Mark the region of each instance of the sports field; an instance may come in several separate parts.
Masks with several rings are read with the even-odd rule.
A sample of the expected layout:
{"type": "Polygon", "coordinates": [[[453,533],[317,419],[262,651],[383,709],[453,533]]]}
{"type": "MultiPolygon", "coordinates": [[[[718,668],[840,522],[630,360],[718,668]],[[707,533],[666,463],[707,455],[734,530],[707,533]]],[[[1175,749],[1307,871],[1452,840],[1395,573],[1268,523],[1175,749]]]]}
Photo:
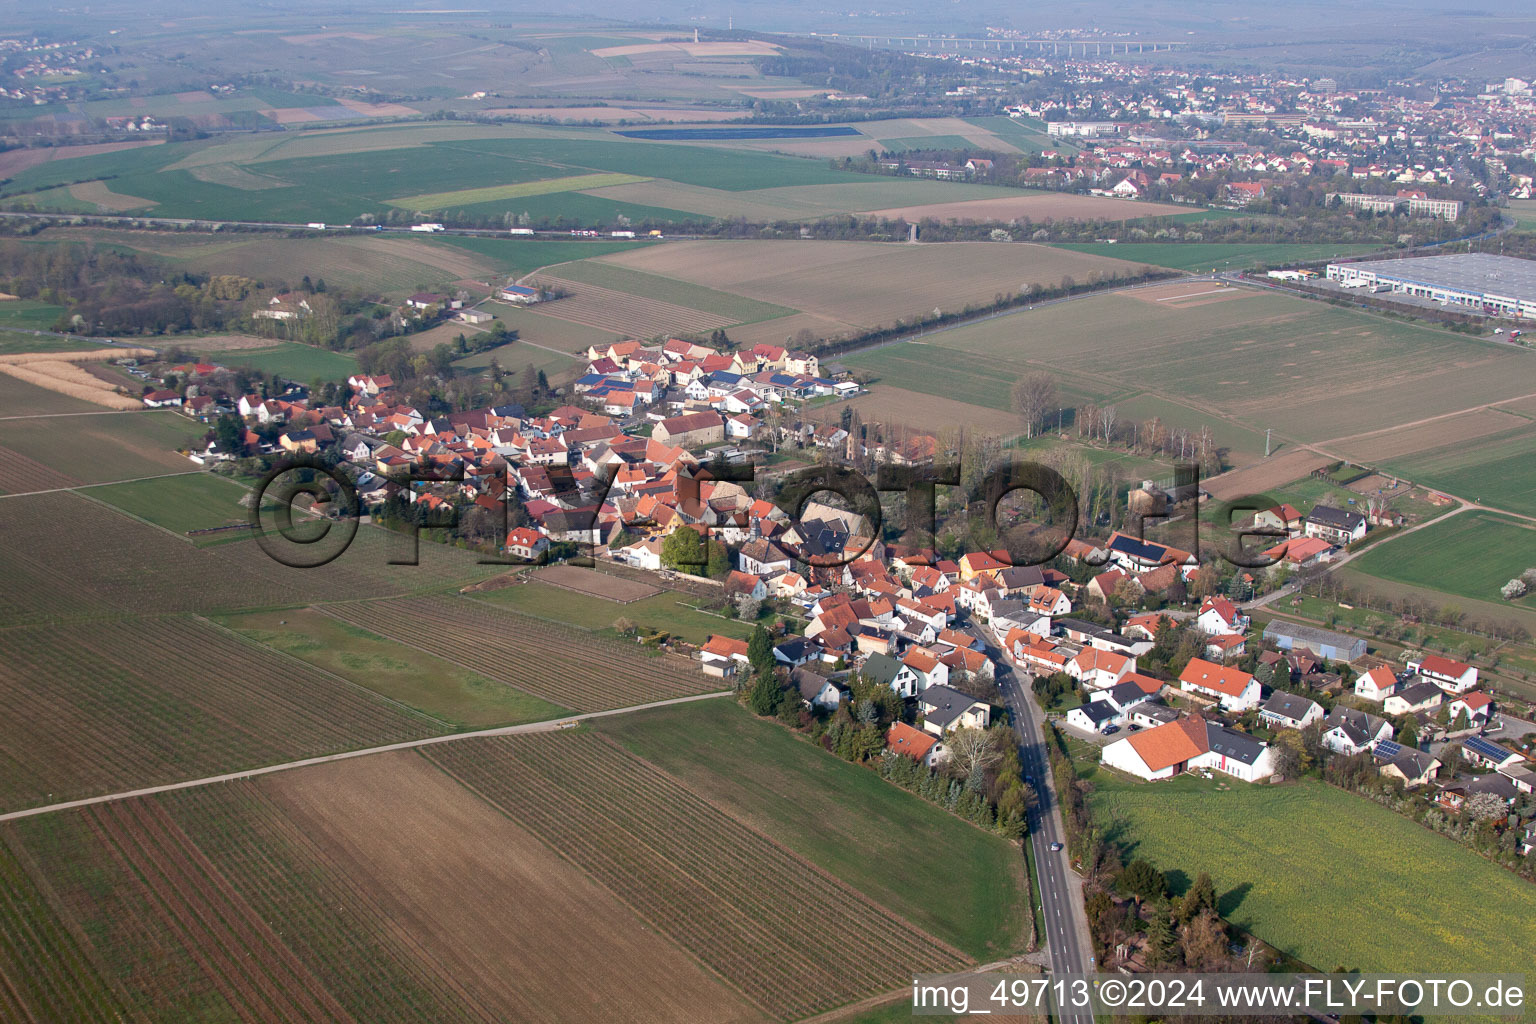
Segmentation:
{"type": "MultiPolygon", "coordinates": [[[[1536,565],[1536,524],[1473,510],[1457,514],[1418,531],[1367,550],[1350,568],[1386,580],[1490,602],[1503,602],[1498,589],[1507,581],[1536,565]]],[[[1507,604],[1514,608],[1536,609],[1536,593],[1507,604]]]]}
{"type": "Polygon", "coordinates": [[[217,362],[232,367],[251,367],[265,374],[274,374],[306,384],[316,381],[344,381],[357,371],[356,357],[349,353],[334,352],[309,345],[291,342],[279,342],[269,348],[249,349],[210,355],[217,362]]]}
{"type": "Polygon", "coordinates": [[[1319,970],[1454,972],[1524,970],[1536,935],[1531,885],[1487,862],[1465,848],[1363,798],[1312,781],[1280,786],[1209,782],[1189,776],[1154,784],[1135,783],[1099,770],[1091,803],[1107,834],[1166,872],[1178,872],[1186,886],[1203,870],[1215,880],[1221,913],[1234,923],[1319,970]],[[1461,892],[1470,885],[1480,893],[1477,914],[1466,914],[1461,892]]]}

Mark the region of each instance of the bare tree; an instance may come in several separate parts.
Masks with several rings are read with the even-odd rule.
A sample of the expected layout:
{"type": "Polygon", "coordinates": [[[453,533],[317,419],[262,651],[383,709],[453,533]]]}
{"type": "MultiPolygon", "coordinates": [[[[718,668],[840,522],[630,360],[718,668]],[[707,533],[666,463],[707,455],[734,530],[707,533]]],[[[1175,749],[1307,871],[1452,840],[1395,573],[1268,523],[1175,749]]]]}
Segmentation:
{"type": "Polygon", "coordinates": [[[997,749],[988,733],[980,729],[962,728],[950,733],[947,740],[951,764],[957,776],[968,777],[978,770],[985,770],[996,766],[1003,758],[1002,752],[997,749]]]}
{"type": "Polygon", "coordinates": [[[1012,408],[1023,424],[1026,438],[1032,437],[1058,403],[1058,390],[1054,378],[1049,372],[1041,370],[1027,373],[1014,384],[1011,393],[1012,408]]]}
{"type": "Polygon", "coordinates": [[[1108,405],[1102,408],[1100,413],[1103,429],[1104,442],[1109,443],[1112,437],[1114,428],[1117,418],[1116,406],[1108,405]]]}

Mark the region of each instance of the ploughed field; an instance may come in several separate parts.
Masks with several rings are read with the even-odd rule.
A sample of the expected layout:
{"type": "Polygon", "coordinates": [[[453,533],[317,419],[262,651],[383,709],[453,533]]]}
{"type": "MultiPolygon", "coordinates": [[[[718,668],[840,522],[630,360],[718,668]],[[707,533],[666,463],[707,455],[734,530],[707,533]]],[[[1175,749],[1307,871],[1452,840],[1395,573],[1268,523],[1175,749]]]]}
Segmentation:
{"type": "MultiPolygon", "coordinates": [[[[974,961],[827,865],[859,855],[856,846],[806,855],[783,844],[730,801],[715,800],[602,735],[580,731],[448,741],[425,751],[398,751],[0,823],[0,1007],[9,1019],[292,1020],[377,1022],[630,1021],[764,1022],[798,1020],[901,988],[914,970],[954,970],[974,961]]],[[[886,798],[889,828],[948,840],[956,830],[1019,855],[1016,849],[897,789],[886,798]]],[[[851,801],[858,790],[838,783],[868,773],[792,739],[790,754],[851,801]]],[[[880,869],[906,886],[922,880],[897,859],[880,869]]],[[[726,762],[737,755],[705,736],[696,745],[726,762]]],[[[731,708],[749,730],[778,731],[731,708]]]]}

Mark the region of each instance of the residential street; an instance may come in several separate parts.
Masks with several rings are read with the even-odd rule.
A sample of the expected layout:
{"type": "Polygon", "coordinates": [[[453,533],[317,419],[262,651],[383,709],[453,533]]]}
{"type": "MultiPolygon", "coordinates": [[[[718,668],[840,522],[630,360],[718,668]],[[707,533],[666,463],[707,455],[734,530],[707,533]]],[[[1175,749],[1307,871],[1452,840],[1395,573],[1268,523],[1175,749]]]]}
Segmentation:
{"type": "MultiPolygon", "coordinates": [[[[1051,971],[1057,975],[1082,975],[1094,972],[1080,879],[1068,867],[1069,855],[1065,848],[1052,853],[1050,844],[1066,840],[1047,758],[1041,723],[1043,718],[1029,689],[1031,677],[1015,671],[1005,653],[993,645],[981,627],[973,623],[967,629],[985,645],[987,655],[993,660],[997,682],[1011,712],[1019,745],[1022,767],[1040,798],[1029,819],[1029,836],[1036,867],[1036,879],[1040,892],[1051,971]]],[[[1059,1024],[1094,1024],[1091,1012],[1056,1014],[1059,1024]]]]}

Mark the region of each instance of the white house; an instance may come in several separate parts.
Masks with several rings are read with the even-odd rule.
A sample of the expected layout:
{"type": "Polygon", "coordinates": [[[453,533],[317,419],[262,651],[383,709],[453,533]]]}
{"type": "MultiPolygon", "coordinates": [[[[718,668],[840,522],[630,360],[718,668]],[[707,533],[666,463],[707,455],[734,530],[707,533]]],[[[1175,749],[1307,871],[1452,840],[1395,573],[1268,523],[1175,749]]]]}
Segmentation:
{"type": "Polygon", "coordinates": [[[934,685],[918,694],[918,707],[924,716],[923,729],[932,734],[941,737],[951,730],[962,728],[986,729],[990,723],[990,705],[944,685],[934,685]]]}
{"type": "Polygon", "coordinates": [[[1187,716],[1128,736],[1103,747],[1101,763],[1150,781],[1170,778],[1189,770],[1205,768],[1221,772],[1246,781],[1258,781],[1273,774],[1273,758],[1268,745],[1252,737],[1194,716],[1187,716]]]}
{"type": "Polygon", "coordinates": [[[919,694],[933,686],[944,686],[948,681],[948,666],[927,651],[914,648],[901,660],[901,668],[896,679],[903,684],[903,689],[910,688],[911,694],[919,694]]]}
{"type": "Polygon", "coordinates": [[[1183,691],[1195,693],[1216,700],[1224,710],[1239,713],[1258,706],[1261,698],[1262,688],[1252,675],[1239,669],[1225,667],[1196,657],[1190,661],[1180,676],[1180,687],[1183,691]]]}
{"type": "Polygon", "coordinates": [[[712,635],[700,651],[701,665],[705,673],[717,677],[734,675],[739,671],[744,671],[750,668],[747,642],[719,635],[712,635]]]}
{"type": "Polygon", "coordinates": [[[1436,655],[1425,655],[1408,662],[1407,668],[1412,671],[1433,682],[1442,689],[1455,694],[1463,693],[1476,687],[1478,680],[1478,670],[1469,664],[1436,655]]]}
{"type": "Polygon", "coordinates": [[[1106,701],[1092,701],[1069,710],[1065,716],[1068,724],[1088,732],[1099,733],[1110,727],[1124,725],[1125,715],[1106,701]]]}
{"type": "Polygon", "coordinates": [[[1195,628],[1208,636],[1217,636],[1233,634],[1246,634],[1249,626],[1249,618],[1241,613],[1233,602],[1223,597],[1210,596],[1205,599],[1195,620],[1195,628]]]}
{"type": "Polygon", "coordinates": [[[1360,698],[1378,703],[1398,692],[1401,683],[1388,667],[1376,667],[1360,675],[1355,681],[1354,692],[1360,698]]]}
{"type": "Polygon", "coordinates": [[[1393,738],[1393,726],[1391,722],[1363,711],[1338,705],[1323,721],[1322,745],[1336,753],[1350,755],[1373,749],[1378,743],[1393,738]]]}
{"type": "Polygon", "coordinates": [[[1307,698],[1276,690],[1260,708],[1260,718],[1271,726],[1296,729],[1303,729],[1323,719],[1323,708],[1317,703],[1307,698]]]}
{"type": "Polygon", "coordinates": [[[1090,689],[1101,689],[1115,686],[1136,669],[1135,659],[1118,653],[1093,647],[1085,647],[1066,664],[1065,671],[1090,689]]]}
{"type": "Polygon", "coordinates": [[[1422,680],[1400,690],[1383,701],[1383,709],[1386,714],[1397,716],[1430,710],[1441,705],[1445,698],[1444,692],[1432,682],[1422,680]]]}

